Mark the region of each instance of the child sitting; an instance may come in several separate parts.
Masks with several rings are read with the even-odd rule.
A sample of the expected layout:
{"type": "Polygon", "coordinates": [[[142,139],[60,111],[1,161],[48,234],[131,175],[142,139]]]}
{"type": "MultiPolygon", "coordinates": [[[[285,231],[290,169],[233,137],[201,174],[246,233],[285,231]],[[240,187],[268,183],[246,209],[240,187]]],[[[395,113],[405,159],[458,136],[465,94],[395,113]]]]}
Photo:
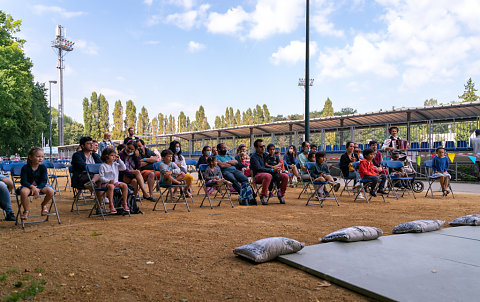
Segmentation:
{"type": "MultiPolygon", "coordinates": [[[[330,174],[329,168],[326,162],[326,152],[320,151],[315,153],[316,162],[311,172],[313,177],[315,178],[314,181],[324,182],[327,181],[334,189],[336,193],[341,185],[335,182],[333,178],[330,174]]],[[[323,194],[321,188],[325,186],[321,185],[318,189],[319,195],[323,194]]],[[[328,194],[328,191],[324,189],[326,194],[328,194]]]]}
{"type": "Polygon", "coordinates": [[[101,184],[101,187],[106,187],[107,189],[106,193],[109,203],[110,213],[117,213],[113,201],[113,196],[115,187],[121,188],[122,194],[122,201],[121,205],[124,210],[128,212],[130,210],[127,204],[128,191],[128,187],[126,183],[118,181],[119,177],[119,171],[123,171],[127,169],[124,163],[116,153],[114,149],[110,148],[105,148],[102,153],[101,158],[104,163],[100,167],[99,172],[99,176],[101,184]]]}
{"type": "Polygon", "coordinates": [[[54,188],[47,184],[48,178],[47,168],[42,163],[44,159],[44,153],[42,149],[37,147],[34,147],[29,151],[27,159],[27,164],[22,167],[21,172],[21,187],[16,189],[16,194],[20,196],[22,205],[24,209],[21,219],[23,220],[27,220],[29,215],[29,204],[30,206],[29,196],[33,196],[34,200],[38,198],[40,193],[46,194],[41,205],[41,215],[44,216],[48,215],[49,211],[47,205],[51,200],[55,193],[54,188]]]}
{"type": "Polygon", "coordinates": [[[183,180],[185,176],[184,172],[181,171],[177,164],[172,162],[173,156],[173,152],[168,149],[161,151],[162,162],[163,161],[160,165],[160,171],[162,176],[161,179],[161,183],[166,184],[183,184],[183,180]]]}
{"type": "Polygon", "coordinates": [[[316,162],[315,156],[315,152],[311,152],[309,153],[307,158],[309,162],[316,162]]]}
{"type": "MultiPolygon", "coordinates": [[[[399,178],[406,177],[408,176],[406,172],[404,167],[400,167],[402,168],[390,168],[389,171],[391,177],[394,178],[399,178]]],[[[397,180],[393,182],[394,186],[401,188],[408,188],[408,184],[407,182],[403,182],[399,180],[397,180]]],[[[391,160],[394,161],[399,161],[400,155],[397,151],[392,154],[391,160]]]]}
{"type": "Polygon", "coordinates": [[[375,155],[374,151],[368,147],[367,149],[363,150],[364,159],[360,162],[359,167],[359,173],[362,180],[366,180],[371,181],[366,184],[370,187],[370,195],[376,198],[375,188],[380,177],[381,181],[377,192],[381,194],[387,194],[383,189],[385,185],[386,181],[386,174],[379,174],[382,170],[382,168],[378,168],[373,165],[372,161],[375,155]]]}
{"type": "Polygon", "coordinates": [[[232,183],[224,179],[220,169],[217,165],[217,160],[216,156],[211,156],[207,158],[207,163],[209,167],[205,170],[204,177],[206,182],[206,186],[207,188],[212,186],[219,187],[223,184],[230,186],[231,184],[232,183]]]}
{"type": "MultiPolygon", "coordinates": [[[[268,154],[265,161],[265,166],[268,168],[272,169],[281,167],[281,165],[279,157],[275,155],[275,145],[270,143],[267,147],[267,152],[268,154]]],[[[272,180],[269,187],[270,195],[272,195],[273,186],[274,182],[277,186],[277,188],[280,188],[281,179],[280,176],[280,172],[273,172],[272,175],[272,180]]]]}
{"type": "Polygon", "coordinates": [[[433,158],[432,165],[433,173],[433,177],[439,178],[440,183],[442,191],[444,196],[446,196],[450,193],[448,189],[449,185],[449,180],[451,179],[451,175],[448,172],[449,165],[448,160],[445,156],[445,149],[442,147],[437,147],[436,152],[437,156],[433,158]]]}
{"type": "Polygon", "coordinates": [[[251,173],[250,166],[250,159],[246,152],[240,152],[239,155],[240,162],[243,166],[242,171],[246,177],[249,177],[251,173]]]}

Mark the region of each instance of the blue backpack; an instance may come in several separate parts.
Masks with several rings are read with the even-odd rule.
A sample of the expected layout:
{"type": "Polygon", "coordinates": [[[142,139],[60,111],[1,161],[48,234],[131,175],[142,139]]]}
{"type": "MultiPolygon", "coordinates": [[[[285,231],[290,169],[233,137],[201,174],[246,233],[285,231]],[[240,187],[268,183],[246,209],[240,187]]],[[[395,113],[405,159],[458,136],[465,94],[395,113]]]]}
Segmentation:
{"type": "Polygon", "coordinates": [[[241,186],[240,198],[243,200],[248,201],[254,200],[255,198],[252,191],[250,184],[248,182],[244,182],[241,186]]]}

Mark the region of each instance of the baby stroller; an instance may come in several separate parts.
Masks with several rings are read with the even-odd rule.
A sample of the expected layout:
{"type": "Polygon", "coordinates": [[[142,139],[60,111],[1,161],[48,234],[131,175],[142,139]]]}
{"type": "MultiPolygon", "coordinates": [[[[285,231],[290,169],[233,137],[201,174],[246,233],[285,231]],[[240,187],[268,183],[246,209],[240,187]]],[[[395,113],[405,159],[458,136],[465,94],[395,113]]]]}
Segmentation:
{"type": "Polygon", "coordinates": [[[408,157],[406,153],[401,151],[400,152],[396,152],[392,153],[392,157],[394,157],[398,156],[398,160],[403,162],[404,164],[404,170],[407,175],[407,177],[412,178],[409,182],[411,182],[413,192],[418,193],[422,192],[424,189],[424,185],[422,181],[416,179],[417,175],[417,172],[414,167],[413,164],[412,160],[408,157]]]}

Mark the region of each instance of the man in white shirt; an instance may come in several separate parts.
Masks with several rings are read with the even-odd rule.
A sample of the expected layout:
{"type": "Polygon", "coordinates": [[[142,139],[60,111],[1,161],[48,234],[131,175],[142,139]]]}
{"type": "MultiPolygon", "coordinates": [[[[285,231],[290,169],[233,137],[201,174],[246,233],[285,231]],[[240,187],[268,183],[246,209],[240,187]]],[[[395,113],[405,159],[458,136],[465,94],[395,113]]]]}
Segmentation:
{"type": "Polygon", "coordinates": [[[475,174],[477,178],[477,180],[480,180],[480,163],[478,153],[480,153],[480,129],[478,129],[475,131],[476,137],[472,139],[471,144],[471,145],[473,149],[473,153],[477,153],[477,159],[475,163],[475,174]]]}

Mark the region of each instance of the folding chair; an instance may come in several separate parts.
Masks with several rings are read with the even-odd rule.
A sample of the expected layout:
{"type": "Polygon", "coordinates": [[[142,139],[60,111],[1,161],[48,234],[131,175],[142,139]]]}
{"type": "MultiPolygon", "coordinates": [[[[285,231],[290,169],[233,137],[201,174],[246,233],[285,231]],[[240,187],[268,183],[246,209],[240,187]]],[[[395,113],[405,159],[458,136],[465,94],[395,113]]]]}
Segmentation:
{"type": "MultiPolygon", "coordinates": [[[[52,196],[52,200],[51,200],[48,214],[44,216],[40,215],[29,215],[29,221],[22,220],[21,214],[22,206],[19,194],[16,193],[17,186],[15,186],[15,183],[20,183],[15,181],[14,180],[14,190],[18,208],[18,211],[16,216],[16,220],[15,224],[18,225],[20,218],[20,223],[23,229],[25,229],[25,224],[30,224],[47,222],[50,216],[56,216],[59,224],[61,224],[61,222],[55,200],[55,196],[52,196]],[[31,221],[30,218],[45,217],[43,220],[37,220],[31,221]],[[54,208],[54,212],[52,212],[52,208],[54,208]]],[[[14,164],[12,166],[11,173],[12,179],[19,179],[21,175],[21,169],[26,164],[14,164]]],[[[30,196],[30,203],[32,199],[30,196]]],[[[44,195],[42,192],[40,195],[44,195]]]]}
{"type": "MultiPolygon", "coordinates": [[[[347,192],[348,196],[349,196],[354,193],[353,191],[354,187],[354,183],[355,177],[350,177],[343,175],[343,173],[340,168],[340,172],[342,178],[344,182],[344,186],[341,191],[339,196],[342,196],[343,192],[347,192]]],[[[340,167],[340,163],[337,165],[340,167]]]]}
{"type": "Polygon", "coordinates": [[[65,192],[70,186],[70,175],[66,164],[61,162],[53,162],[55,173],[58,182],[59,177],[60,178],[65,178],[66,180],[66,182],[64,188],[65,192]]]}
{"type": "Polygon", "coordinates": [[[387,168],[388,173],[386,173],[389,190],[387,197],[389,197],[391,192],[398,201],[398,194],[401,190],[402,194],[401,197],[403,197],[406,192],[413,195],[414,199],[416,199],[413,188],[413,183],[414,177],[392,177],[390,172],[389,174],[389,169],[400,169],[405,167],[402,161],[395,161],[389,160],[391,161],[382,161],[381,164],[386,170],[387,168]],[[393,184],[396,182],[402,182],[407,184],[408,188],[397,187],[393,184]]]}
{"type": "Polygon", "coordinates": [[[312,189],[310,177],[306,178],[303,177],[303,175],[309,175],[307,170],[307,174],[305,174],[305,172],[302,174],[301,175],[300,180],[302,184],[302,189],[297,198],[298,199],[302,198],[302,195],[306,194],[307,199],[313,193],[314,189],[313,187],[312,189]]]}
{"type": "MultiPolygon", "coordinates": [[[[371,180],[367,180],[361,179],[359,183],[360,183],[360,187],[358,191],[355,193],[355,197],[354,202],[357,200],[361,193],[362,195],[366,197],[367,195],[365,188],[367,187],[365,186],[373,181],[371,180]]],[[[359,162],[353,162],[352,165],[356,172],[358,172],[359,164],[359,162]]],[[[365,198],[367,202],[368,204],[369,202],[373,196],[369,194],[368,198],[365,198]]],[[[371,189],[375,191],[376,191],[378,187],[378,181],[373,188],[371,189]]],[[[382,193],[380,195],[385,203],[386,202],[385,198],[382,193]]]]}
{"type": "Polygon", "coordinates": [[[56,172],[54,166],[54,165],[51,161],[45,160],[44,162],[43,160],[43,165],[47,168],[49,184],[53,187],[56,192],[58,191],[59,195],[61,195],[61,193],[58,189],[58,182],[56,172]]]}
{"type": "MultiPolygon", "coordinates": [[[[430,176],[428,176],[428,188],[426,192],[425,197],[427,197],[430,190],[431,196],[433,198],[435,198],[441,196],[439,195],[434,195],[433,189],[432,186],[436,181],[439,177],[434,177],[432,176],[431,175],[433,171],[432,165],[433,167],[433,160],[428,160],[423,163],[425,167],[428,171],[428,173],[430,176]]],[[[451,186],[451,185],[450,181],[448,187],[450,188],[449,189],[452,194],[452,198],[454,199],[454,193],[451,186]]],[[[442,193],[442,197],[446,197],[443,195],[442,193]]]]}
{"type": "MultiPolygon", "coordinates": [[[[91,197],[91,191],[87,190],[83,185],[79,187],[70,186],[73,192],[73,200],[71,210],[72,213],[75,210],[77,214],[80,214],[80,211],[90,211],[91,208],[95,202],[95,198],[89,198],[88,200],[84,193],[85,189],[87,191],[90,197],[91,197]],[[88,208],[83,208],[83,207],[87,207],[88,208]]],[[[72,166],[68,166],[68,171],[70,175],[70,180],[72,177],[73,172],[73,168],[72,166]]]]}
{"type": "MultiPolygon", "coordinates": [[[[250,185],[254,196],[259,196],[263,186],[262,182],[256,182],[254,177],[249,177],[248,180],[249,178],[250,185]]],[[[269,201],[271,197],[272,197],[278,194],[278,190],[279,190],[275,182],[274,183],[272,178],[271,186],[272,184],[272,189],[267,197],[267,201],[269,201]]]]}
{"type": "MultiPolygon", "coordinates": [[[[89,213],[89,217],[101,216],[103,220],[105,220],[105,216],[110,215],[116,215],[116,213],[107,213],[104,202],[105,194],[108,188],[96,187],[97,186],[92,180],[91,175],[99,174],[99,169],[102,164],[98,163],[98,164],[86,164],[86,170],[89,180],[92,185],[93,189],[95,202],[89,213]],[[102,200],[100,200],[98,192],[102,192],[102,200]],[[95,215],[94,213],[95,210],[95,215]]],[[[120,190],[120,187],[115,187],[114,191],[115,190],[120,190]]],[[[128,211],[128,215],[131,216],[130,211],[128,211]]],[[[124,209],[122,208],[115,208],[118,209],[124,209]]]]}
{"type": "MultiPolygon", "coordinates": [[[[190,210],[187,199],[185,193],[186,188],[186,184],[178,184],[180,185],[172,184],[167,184],[163,183],[163,176],[160,172],[160,179],[157,178],[157,173],[155,173],[156,185],[160,194],[160,195],[156,201],[154,206],[153,211],[159,211],[162,209],[156,209],[158,202],[161,200],[163,207],[164,212],[167,213],[168,210],[175,210],[176,206],[180,204],[185,204],[189,213],[190,210]],[[179,196],[175,198],[172,196],[171,189],[175,189],[173,188],[178,188],[180,192],[179,196]],[[167,205],[173,205],[173,207],[167,210],[167,205]]],[[[160,171],[160,165],[161,161],[153,164],[154,171],[160,171]]]]}
{"type": "Polygon", "coordinates": [[[190,173],[197,172],[196,168],[197,162],[196,160],[186,160],[187,169],[187,173],[190,173]]]}
{"type": "Polygon", "coordinates": [[[310,195],[307,201],[306,205],[320,205],[320,207],[323,207],[323,204],[324,200],[335,200],[337,204],[337,206],[340,206],[334,190],[334,188],[329,182],[325,181],[315,181],[315,180],[311,173],[315,165],[315,163],[311,162],[307,162],[305,166],[307,170],[308,174],[310,178],[310,184],[313,185],[313,191],[310,195]],[[322,186],[322,185],[327,187],[327,191],[326,191],[330,196],[334,195],[331,197],[320,196],[318,190],[314,187],[317,186],[322,186]],[[310,203],[313,197],[317,198],[318,202],[316,202],[310,203]]]}
{"type": "MultiPolygon", "coordinates": [[[[210,208],[216,207],[220,206],[221,202],[225,200],[230,202],[232,209],[234,206],[231,197],[229,188],[226,184],[222,183],[221,185],[214,184],[210,184],[203,182],[204,183],[203,187],[205,192],[205,195],[199,207],[202,207],[205,200],[207,197],[209,202],[210,208]],[[212,206],[212,201],[218,201],[218,204],[212,206]],[[209,192],[210,187],[215,193],[214,195],[213,192],[209,192]],[[221,192],[223,188],[223,193],[221,192]]],[[[201,164],[199,167],[199,175],[201,174],[203,178],[205,172],[208,167],[208,164],[201,164]]]]}

